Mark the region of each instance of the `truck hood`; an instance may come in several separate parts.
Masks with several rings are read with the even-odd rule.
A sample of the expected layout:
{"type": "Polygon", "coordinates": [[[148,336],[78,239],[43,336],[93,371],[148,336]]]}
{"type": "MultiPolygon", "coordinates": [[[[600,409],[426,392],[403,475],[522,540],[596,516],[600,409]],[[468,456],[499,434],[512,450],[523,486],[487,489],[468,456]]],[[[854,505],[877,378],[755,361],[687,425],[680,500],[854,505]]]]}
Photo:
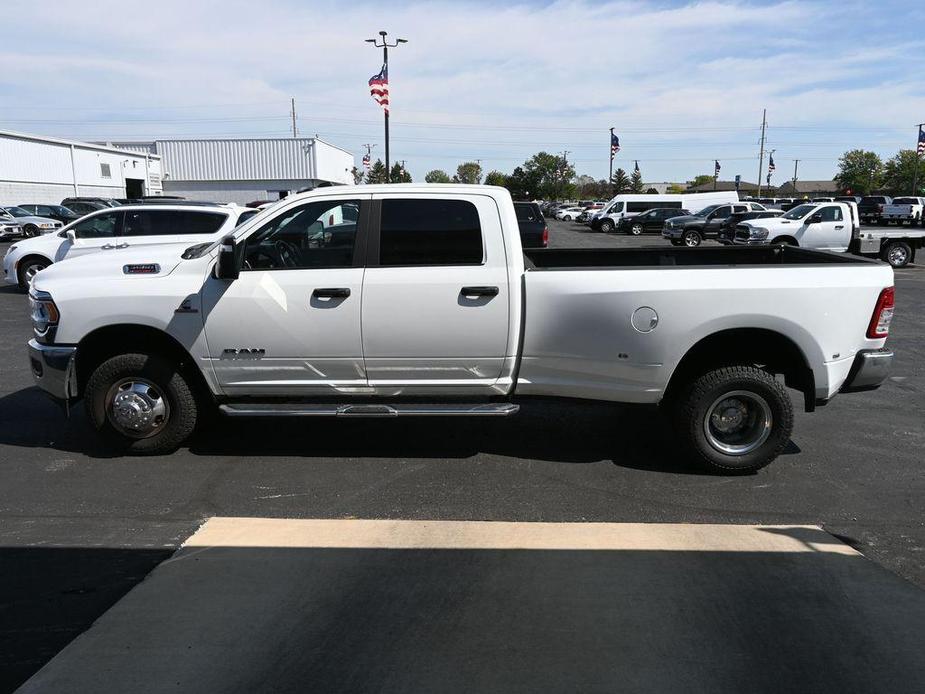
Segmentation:
{"type": "Polygon", "coordinates": [[[665,223],[668,223],[679,226],[694,222],[704,222],[706,218],[695,215],[678,215],[680,216],[668,218],[665,223]]]}
{"type": "Polygon", "coordinates": [[[789,220],[778,217],[768,217],[770,218],[753,219],[739,222],[740,225],[744,225],[753,228],[762,228],[770,230],[795,230],[802,227],[802,220],[789,220]]]}
{"type": "Polygon", "coordinates": [[[182,253],[191,245],[187,242],[152,246],[146,249],[104,251],[74,258],[69,258],[54,264],[39,273],[33,281],[33,287],[38,290],[52,291],[47,286],[74,281],[89,280],[95,282],[113,279],[128,280],[141,280],[167,276],[183,262],[182,253]],[[125,267],[132,266],[155,266],[156,271],[139,274],[128,274],[125,267]]]}

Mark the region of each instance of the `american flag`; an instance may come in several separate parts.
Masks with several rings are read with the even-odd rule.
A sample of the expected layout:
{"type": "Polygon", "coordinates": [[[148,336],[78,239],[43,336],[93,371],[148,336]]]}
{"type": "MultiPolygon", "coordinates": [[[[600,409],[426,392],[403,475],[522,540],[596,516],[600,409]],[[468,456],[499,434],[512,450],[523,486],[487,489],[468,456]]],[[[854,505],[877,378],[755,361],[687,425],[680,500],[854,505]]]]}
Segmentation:
{"type": "Polygon", "coordinates": [[[920,156],[925,155],[925,132],[920,126],[918,138],[917,153],[920,156]]]}
{"type": "Polygon", "coordinates": [[[716,159],[715,162],[714,177],[718,177],[720,173],[721,167],[720,163],[716,159]]]}
{"type": "Polygon", "coordinates": [[[362,160],[362,164],[364,168],[369,169],[370,167],[370,156],[368,153],[363,156],[362,160]]]}
{"type": "Polygon", "coordinates": [[[768,175],[770,176],[770,174],[774,172],[776,168],[774,163],[773,156],[774,155],[769,155],[768,175]]]}
{"type": "Polygon", "coordinates": [[[620,148],[620,144],[619,139],[615,134],[611,133],[611,159],[619,152],[620,148]]]}
{"type": "Polygon", "coordinates": [[[370,88],[370,92],[372,97],[384,110],[387,114],[389,110],[388,69],[384,63],[379,73],[370,78],[368,83],[370,88]]]}

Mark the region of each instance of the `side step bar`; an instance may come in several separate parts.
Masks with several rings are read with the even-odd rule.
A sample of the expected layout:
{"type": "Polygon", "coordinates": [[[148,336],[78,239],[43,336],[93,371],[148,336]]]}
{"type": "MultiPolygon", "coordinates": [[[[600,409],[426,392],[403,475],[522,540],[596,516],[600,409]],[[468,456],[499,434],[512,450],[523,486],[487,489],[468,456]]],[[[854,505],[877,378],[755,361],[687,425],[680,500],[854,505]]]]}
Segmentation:
{"type": "Polygon", "coordinates": [[[515,414],[519,409],[519,405],[511,403],[489,403],[471,404],[459,403],[437,404],[396,403],[390,404],[345,404],[341,405],[305,403],[237,403],[220,405],[220,410],[225,416],[236,417],[262,417],[324,416],[367,417],[424,416],[507,416],[515,414]]]}

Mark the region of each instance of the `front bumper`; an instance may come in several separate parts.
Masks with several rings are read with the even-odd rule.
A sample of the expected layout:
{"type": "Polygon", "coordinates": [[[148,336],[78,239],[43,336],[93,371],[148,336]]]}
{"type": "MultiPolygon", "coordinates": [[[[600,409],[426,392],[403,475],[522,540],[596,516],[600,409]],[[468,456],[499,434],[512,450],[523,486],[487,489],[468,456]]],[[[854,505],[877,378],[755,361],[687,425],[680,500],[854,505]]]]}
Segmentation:
{"type": "Polygon", "coordinates": [[[840,391],[844,393],[859,392],[879,388],[889,375],[894,356],[892,351],[884,348],[879,350],[862,350],[856,356],[851,369],[840,391]]]}
{"type": "Polygon", "coordinates": [[[675,227],[667,228],[663,227],[662,232],[662,237],[666,239],[673,239],[680,240],[683,235],[684,228],[680,227],[675,227]]]}
{"type": "Polygon", "coordinates": [[[43,345],[34,340],[29,340],[28,347],[30,366],[35,383],[55,399],[67,402],[74,398],[77,392],[75,361],[77,348],[75,346],[43,345]]]}

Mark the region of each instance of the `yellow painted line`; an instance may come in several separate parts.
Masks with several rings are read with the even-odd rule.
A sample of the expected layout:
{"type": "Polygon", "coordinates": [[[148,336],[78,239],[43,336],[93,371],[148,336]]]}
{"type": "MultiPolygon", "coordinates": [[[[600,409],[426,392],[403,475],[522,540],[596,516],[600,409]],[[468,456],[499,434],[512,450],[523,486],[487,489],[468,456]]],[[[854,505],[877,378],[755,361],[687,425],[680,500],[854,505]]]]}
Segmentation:
{"type": "Polygon", "coordinates": [[[176,560],[193,550],[225,547],[234,548],[331,548],[505,550],[618,550],[740,552],[819,552],[852,555],[859,553],[815,525],[770,525],[512,522],[474,521],[327,519],[282,519],[215,517],[208,520],[184,545],[176,560]]]}

